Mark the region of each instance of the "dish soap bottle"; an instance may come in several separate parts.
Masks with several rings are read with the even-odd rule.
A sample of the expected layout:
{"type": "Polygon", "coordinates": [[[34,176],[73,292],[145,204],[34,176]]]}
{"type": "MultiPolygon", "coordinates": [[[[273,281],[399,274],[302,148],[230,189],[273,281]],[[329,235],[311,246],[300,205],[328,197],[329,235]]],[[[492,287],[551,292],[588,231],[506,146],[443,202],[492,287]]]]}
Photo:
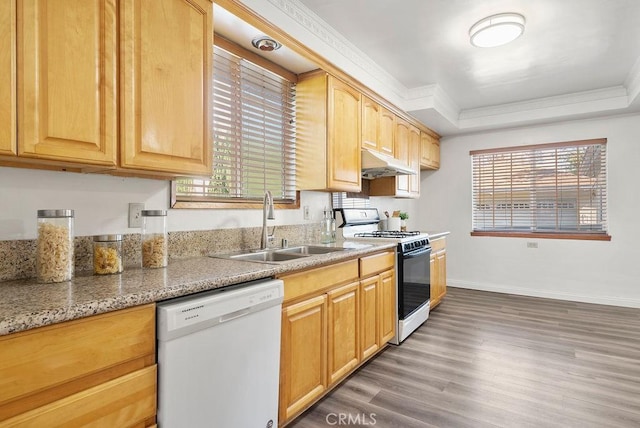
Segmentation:
{"type": "Polygon", "coordinates": [[[323,214],[323,218],[321,224],[321,235],[320,239],[321,243],[333,243],[336,239],[335,220],[333,217],[331,210],[325,207],[323,214]]]}

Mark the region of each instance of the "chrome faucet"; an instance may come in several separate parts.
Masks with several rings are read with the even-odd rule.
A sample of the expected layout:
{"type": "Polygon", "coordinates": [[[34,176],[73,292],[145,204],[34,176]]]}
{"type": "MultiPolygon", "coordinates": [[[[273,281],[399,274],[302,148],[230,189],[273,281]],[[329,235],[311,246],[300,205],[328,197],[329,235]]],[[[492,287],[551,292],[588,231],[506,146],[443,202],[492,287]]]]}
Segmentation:
{"type": "Polygon", "coordinates": [[[268,242],[267,223],[267,219],[271,220],[275,219],[274,212],[273,198],[271,193],[268,189],[265,193],[263,200],[263,220],[262,231],[261,244],[260,249],[266,249],[268,242]]]}

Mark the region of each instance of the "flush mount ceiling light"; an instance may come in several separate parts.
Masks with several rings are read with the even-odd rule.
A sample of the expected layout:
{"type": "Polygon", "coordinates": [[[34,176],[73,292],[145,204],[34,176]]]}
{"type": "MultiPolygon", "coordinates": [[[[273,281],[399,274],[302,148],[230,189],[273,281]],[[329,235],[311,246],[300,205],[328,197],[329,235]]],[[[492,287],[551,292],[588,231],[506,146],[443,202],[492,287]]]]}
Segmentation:
{"type": "Polygon", "coordinates": [[[256,37],[252,40],[252,45],[257,49],[268,52],[276,50],[280,48],[281,44],[269,37],[264,35],[256,37]]]}
{"type": "Polygon", "coordinates": [[[525,20],[524,16],[516,13],[503,13],[490,16],[479,21],[471,27],[469,32],[471,44],[477,47],[494,47],[506,44],[518,38],[524,31],[525,20]]]}

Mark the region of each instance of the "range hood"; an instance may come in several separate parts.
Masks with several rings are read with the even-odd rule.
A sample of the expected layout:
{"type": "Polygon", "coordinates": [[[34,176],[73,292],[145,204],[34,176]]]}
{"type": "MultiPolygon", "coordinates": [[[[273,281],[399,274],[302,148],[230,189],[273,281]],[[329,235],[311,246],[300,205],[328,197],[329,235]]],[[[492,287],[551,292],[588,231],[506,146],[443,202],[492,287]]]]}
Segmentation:
{"type": "Polygon", "coordinates": [[[410,166],[388,155],[368,150],[369,149],[362,149],[362,177],[366,179],[373,179],[383,177],[402,175],[415,175],[417,172],[410,168],[410,166]]]}

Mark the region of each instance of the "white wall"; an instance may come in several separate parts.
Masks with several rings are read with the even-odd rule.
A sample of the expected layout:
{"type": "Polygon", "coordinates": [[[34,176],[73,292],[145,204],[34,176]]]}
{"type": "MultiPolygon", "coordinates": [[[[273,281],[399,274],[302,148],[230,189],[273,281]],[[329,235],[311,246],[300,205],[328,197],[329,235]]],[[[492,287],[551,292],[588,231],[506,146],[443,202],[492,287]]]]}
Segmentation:
{"type": "MultiPolygon", "coordinates": [[[[34,239],[36,235],[36,210],[41,209],[71,208],[75,210],[75,236],[86,236],[108,233],[137,233],[140,229],[129,229],[127,219],[129,202],[143,202],[146,209],[168,209],[170,197],[169,181],[146,179],[114,177],[96,174],[85,174],[0,167],[0,240],[34,239]]],[[[236,210],[226,209],[171,209],[168,213],[168,231],[179,231],[257,227],[262,225],[262,211],[254,209],[236,210]]],[[[330,205],[330,193],[303,191],[301,195],[301,207],[309,205],[311,220],[304,220],[302,209],[275,210],[275,220],[269,220],[269,225],[301,224],[320,221],[324,207],[330,205]]],[[[417,201],[377,197],[372,199],[372,206],[380,208],[381,213],[385,211],[401,210],[410,212],[409,226],[417,217],[417,201]]]]}
{"type": "Polygon", "coordinates": [[[640,207],[640,114],[613,118],[594,119],[444,138],[441,143],[441,169],[433,172],[424,172],[422,176],[422,193],[420,201],[421,228],[431,230],[451,230],[447,243],[448,285],[503,292],[624,306],[640,307],[640,228],[638,224],[640,207]],[[469,150],[597,138],[607,137],[608,169],[608,217],[609,231],[612,238],[611,242],[571,240],[471,237],[471,168],[469,150]],[[535,241],[540,246],[536,249],[526,248],[527,241],[535,241]]]}
{"type": "MultiPolygon", "coordinates": [[[[104,175],[71,173],[0,167],[0,240],[32,239],[36,237],[36,210],[41,209],[71,208],[75,210],[76,237],[106,233],[136,233],[140,229],[129,229],[127,219],[129,202],[144,202],[146,209],[168,209],[170,197],[169,181],[146,179],[113,177],[104,175]]],[[[171,209],[168,213],[168,231],[179,231],[262,226],[262,210],[207,210],[171,209]]],[[[308,205],[310,209],[311,221],[320,221],[323,208],[330,203],[329,193],[319,192],[301,192],[301,206],[308,205]]],[[[303,218],[302,209],[292,210],[276,210],[276,220],[269,220],[269,225],[300,224],[307,222],[303,218]]]]}

